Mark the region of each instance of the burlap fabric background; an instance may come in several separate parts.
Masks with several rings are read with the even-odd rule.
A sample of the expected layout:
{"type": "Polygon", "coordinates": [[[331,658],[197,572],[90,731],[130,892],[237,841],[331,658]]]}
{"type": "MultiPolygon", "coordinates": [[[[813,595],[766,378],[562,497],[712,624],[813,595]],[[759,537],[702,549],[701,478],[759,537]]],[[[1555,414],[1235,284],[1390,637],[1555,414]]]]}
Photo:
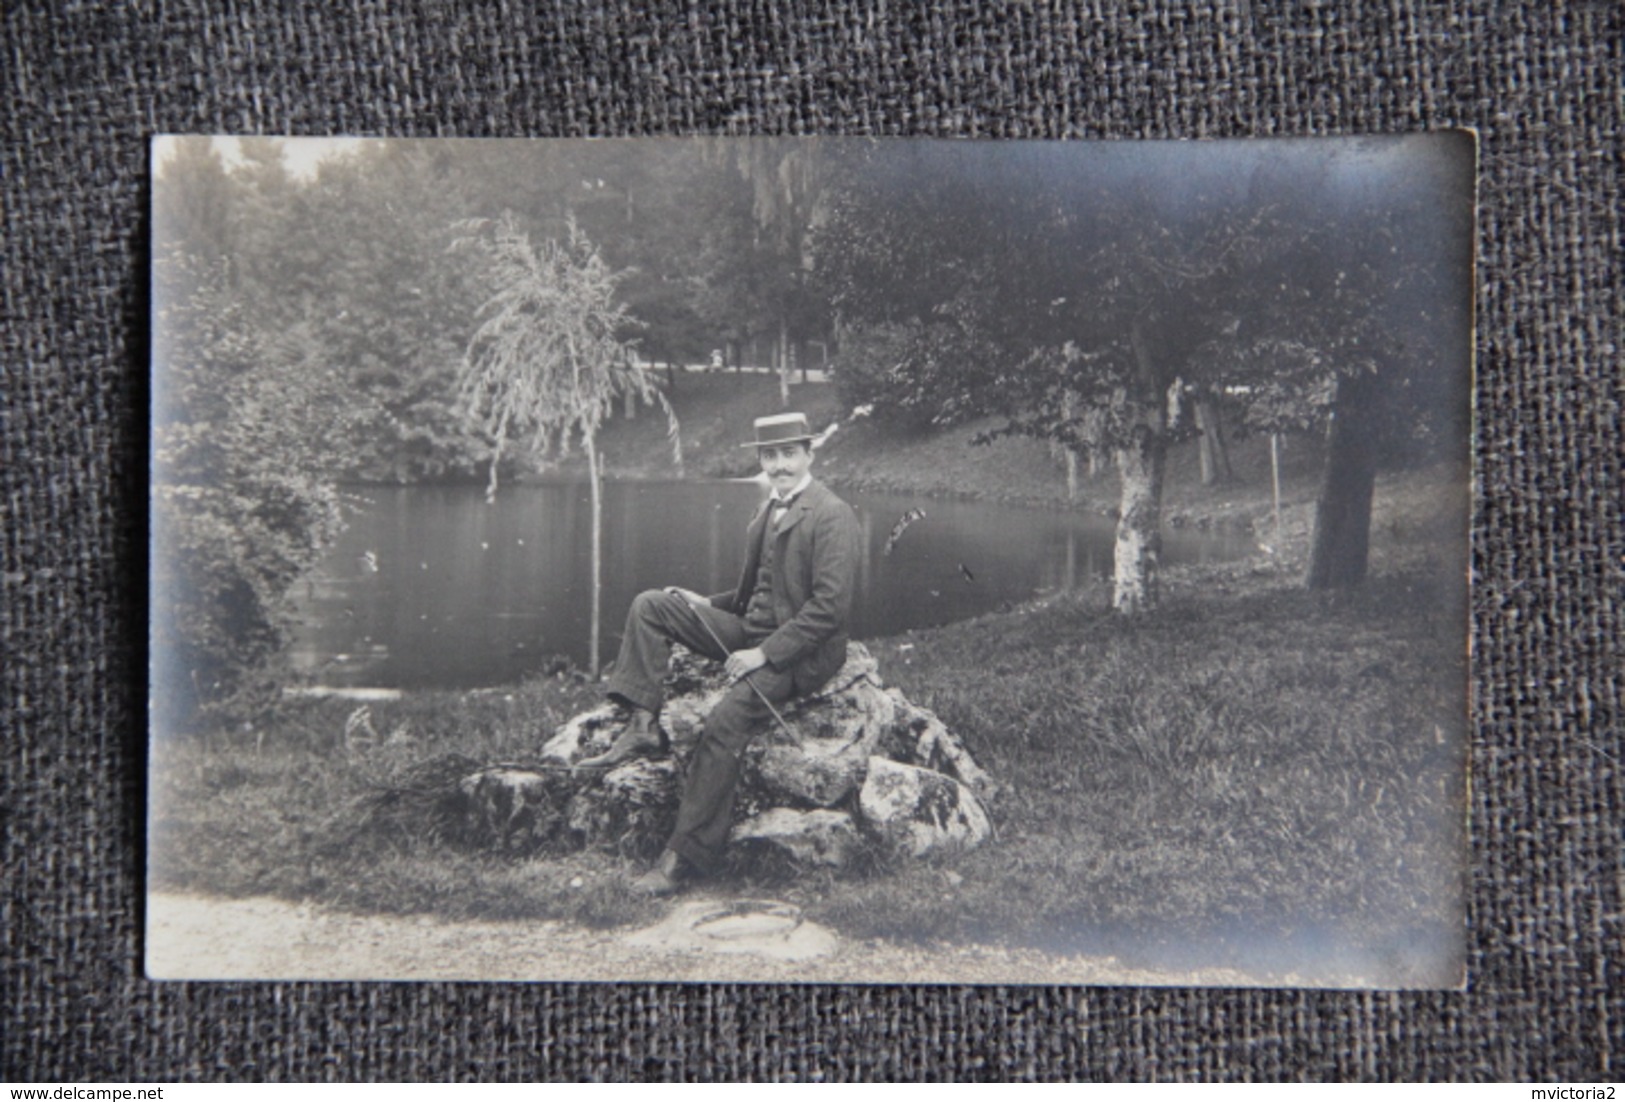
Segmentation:
{"type": "Polygon", "coordinates": [[[1290,1078],[1618,1080],[1625,1055],[1625,781],[1621,705],[1620,174],[1624,7],[1614,2],[1154,3],[1147,15],[1096,2],[761,4],[563,6],[350,3],[288,11],[269,3],[18,4],[4,12],[4,159],[4,698],[3,1077],[17,1080],[682,1078],[1290,1078]],[[1386,132],[1476,126],[1482,137],[1475,577],[1471,987],[1466,993],[1383,994],[1123,989],[151,984],[140,976],[142,841],[147,137],[156,131],[464,135],[799,133],[1133,138],[1386,132]]]}

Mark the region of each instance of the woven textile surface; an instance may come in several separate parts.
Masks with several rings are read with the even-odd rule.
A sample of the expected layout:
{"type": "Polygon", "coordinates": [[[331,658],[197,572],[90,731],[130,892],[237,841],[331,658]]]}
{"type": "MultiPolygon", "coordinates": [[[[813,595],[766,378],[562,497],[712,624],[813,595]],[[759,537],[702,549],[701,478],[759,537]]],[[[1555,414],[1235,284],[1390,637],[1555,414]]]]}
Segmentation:
{"type": "Polygon", "coordinates": [[[256,2],[77,5],[16,2],[3,12],[3,269],[4,487],[3,960],[0,964],[0,1076],[7,1080],[768,1078],[1619,1079],[1625,1056],[1625,743],[1620,734],[1622,572],[1620,182],[1625,7],[1609,0],[1513,4],[1442,2],[1248,4],[946,3],[563,5],[346,4],[298,9],[256,2]],[[436,136],[758,133],[1111,138],[1356,134],[1471,125],[1482,136],[1477,389],[1470,988],[1461,994],[1048,988],[315,984],[151,984],[140,975],[144,778],[147,139],[158,131],[436,136]]]}

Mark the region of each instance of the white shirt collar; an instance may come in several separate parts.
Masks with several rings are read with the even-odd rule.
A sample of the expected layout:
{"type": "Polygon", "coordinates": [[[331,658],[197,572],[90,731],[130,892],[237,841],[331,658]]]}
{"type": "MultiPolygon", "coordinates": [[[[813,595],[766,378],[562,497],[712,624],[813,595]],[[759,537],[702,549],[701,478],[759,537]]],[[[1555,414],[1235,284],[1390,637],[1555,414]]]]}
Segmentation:
{"type": "Polygon", "coordinates": [[[779,504],[787,503],[802,493],[811,484],[812,477],[809,471],[788,494],[782,497],[776,488],[770,492],[770,497],[773,502],[779,504]]]}

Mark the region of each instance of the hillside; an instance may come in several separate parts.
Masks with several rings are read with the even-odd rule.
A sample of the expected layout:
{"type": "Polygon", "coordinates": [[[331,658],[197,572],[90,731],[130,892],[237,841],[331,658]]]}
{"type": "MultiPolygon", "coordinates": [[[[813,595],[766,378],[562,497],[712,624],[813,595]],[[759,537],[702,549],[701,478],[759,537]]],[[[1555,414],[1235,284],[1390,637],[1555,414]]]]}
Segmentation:
{"type": "MultiPolygon", "coordinates": [[[[1009,437],[984,446],[972,445],[972,437],[1001,423],[996,418],[931,433],[897,434],[865,420],[854,421],[842,407],[833,384],[818,382],[792,386],[792,407],[806,412],[816,430],[838,421],[841,427],[820,450],[817,471],[826,482],[850,488],[1047,505],[1067,503],[1065,467],[1044,442],[1009,437]]],[[[660,377],[680,423],[685,474],[690,477],[736,477],[752,475],[757,469],[751,450],[737,446],[749,438],[752,418],[780,409],[777,381],[772,375],[684,373],[670,386],[660,377]]],[[[1216,487],[1201,486],[1195,443],[1178,445],[1170,452],[1164,500],[1169,524],[1261,526],[1270,514],[1271,480],[1268,438],[1256,437],[1231,442],[1235,479],[1216,487]]],[[[623,478],[671,477],[673,469],[663,416],[653,407],[639,407],[633,420],[617,417],[604,428],[600,443],[609,475],[623,478]]],[[[1318,438],[1286,437],[1281,446],[1283,506],[1289,509],[1311,503],[1314,497],[1322,455],[1318,438]]],[[[1094,480],[1080,474],[1077,507],[1106,514],[1116,505],[1117,482],[1109,471],[1094,480]]],[[[579,456],[552,469],[579,469],[579,456]]]]}

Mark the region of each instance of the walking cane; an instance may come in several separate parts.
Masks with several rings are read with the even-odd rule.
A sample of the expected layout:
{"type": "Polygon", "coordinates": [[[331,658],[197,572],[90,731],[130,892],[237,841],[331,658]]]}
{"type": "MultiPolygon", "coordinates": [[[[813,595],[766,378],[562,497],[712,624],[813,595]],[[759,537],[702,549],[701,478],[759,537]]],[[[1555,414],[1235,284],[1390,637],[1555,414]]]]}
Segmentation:
{"type": "MultiPolygon", "coordinates": [[[[768,709],[788,736],[795,737],[785,718],[759,688],[750,679],[750,674],[746,674],[742,678],[768,709]]],[[[682,594],[673,592],[683,599],[721,651],[726,656],[732,653],[717,635],[712,627],[698,611],[698,606],[682,594]]]]}

